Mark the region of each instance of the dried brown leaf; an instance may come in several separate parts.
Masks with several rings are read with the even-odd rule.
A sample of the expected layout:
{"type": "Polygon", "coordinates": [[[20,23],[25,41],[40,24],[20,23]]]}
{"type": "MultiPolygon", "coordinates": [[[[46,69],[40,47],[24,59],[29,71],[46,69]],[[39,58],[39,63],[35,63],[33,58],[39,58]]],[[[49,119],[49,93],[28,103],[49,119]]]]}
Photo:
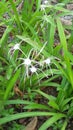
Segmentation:
{"type": "Polygon", "coordinates": [[[14,88],[14,93],[19,96],[23,97],[23,93],[16,85],[14,88]]]}
{"type": "Polygon", "coordinates": [[[37,117],[35,117],[30,121],[32,122],[29,122],[25,128],[25,130],[35,130],[37,123],[37,117]]]}

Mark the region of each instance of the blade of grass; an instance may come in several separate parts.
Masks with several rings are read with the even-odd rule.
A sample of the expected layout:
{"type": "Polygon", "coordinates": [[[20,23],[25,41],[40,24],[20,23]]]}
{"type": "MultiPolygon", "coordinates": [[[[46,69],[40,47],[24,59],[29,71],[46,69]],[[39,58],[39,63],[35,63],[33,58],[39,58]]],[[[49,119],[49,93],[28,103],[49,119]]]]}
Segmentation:
{"type": "Polygon", "coordinates": [[[63,70],[63,68],[58,62],[54,61],[55,65],[56,63],[57,68],[59,68],[60,69],[62,74],[70,81],[69,78],[68,74],[66,72],[64,68],[63,70]]]}
{"type": "Polygon", "coordinates": [[[48,49],[51,54],[53,54],[53,49],[54,39],[55,27],[51,25],[50,31],[49,42],[48,49]]]}
{"type": "Polygon", "coordinates": [[[39,11],[42,0],[37,0],[36,3],[37,7],[37,11],[39,11]]]}
{"type": "Polygon", "coordinates": [[[62,45],[64,53],[64,59],[66,64],[66,68],[68,69],[66,69],[70,79],[70,82],[73,88],[73,76],[72,78],[73,74],[72,76],[72,71],[69,57],[66,56],[68,55],[66,55],[68,51],[67,46],[66,37],[65,36],[63,27],[61,22],[58,18],[57,21],[57,25],[60,39],[60,41],[62,45]]]}
{"type": "Polygon", "coordinates": [[[13,104],[32,104],[33,102],[28,101],[24,100],[20,100],[18,99],[16,100],[8,100],[4,101],[5,106],[6,105],[13,104]]]}
{"type": "Polygon", "coordinates": [[[71,35],[68,41],[68,48],[71,48],[73,43],[73,19],[72,21],[72,28],[71,35]]]}
{"type": "Polygon", "coordinates": [[[18,12],[13,1],[11,0],[9,0],[10,3],[12,7],[13,11],[15,15],[17,24],[20,30],[21,33],[22,31],[22,27],[18,13],[18,12]]]}
{"type": "Polygon", "coordinates": [[[12,27],[8,26],[5,31],[0,41],[0,47],[2,47],[3,48],[5,44],[8,37],[8,35],[12,29],[12,27]]]}
{"type": "Polygon", "coordinates": [[[36,32],[32,25],[31,25],[28,23],[24,21],[22,22],[24,23],[26,27],[24,31],[25,34],[25,30],[26,32],[28,28],[31,32],[32,36],[33,37],[39,42],[40,42],[39,37],[38,37],[36,32]]]}
{"type": "Polygon", "coordinates": [[[4,58],[2,57],[0,57],[0,60],[8,65],[9,65],[8,61],[4,58]]]}
{"type": "Polygon", "coordinates": [[[20,70],[17,70],[17,71],[12,78],[8,81],[6,90],[4,96],[4,100],[7,100],[9,96],[10,92],[18,78],[20,74],[20,70]]]}
{"type": "Polygon", "coordinates": [[[36,103],[31,103],[33,104],[29,104],[23,108],[25,109],[29,109],[27,110],[32,109],[37,109],[41,110],[39,109],[46,110],[51,110],[48,106],[36,103]]]}
{"type": "Polygon", "coordinates": [[[67,122],[67,121],[66,119],[61,129],[62,130],[66,130],[67,122]]]}
{"type": "Polygon", "coordinates": [[[61,22],[58,18],[57,20],[57,25],[59,34],[60,40],[61,43],[64,50],[65,51],[67,51],[67,46],[66,37],[65,36],[63,27],[61,22]]]}
{"type": "Polygon", "coordinates": [[[69,52],[67,52],[67,55],[72,62],[73,62],[73,55],[69,52]]]}
{"type": "Polygon", "coordinates": [[[45,122],[39,129],[40,130],[45,130],[49,127],[53,125],[52,124],[56,122],[58,120],[66,116],[63,114],[56,113],[56,114],[45,122]]]}
{"type": "Polygon", "coordinates": [[[37,92],[46,98],[51,101],[51,100],[55,100],[57,98],[53,97],[55,96],[49,95],[45,93],[40,90],[33,90],[37,92]]]}

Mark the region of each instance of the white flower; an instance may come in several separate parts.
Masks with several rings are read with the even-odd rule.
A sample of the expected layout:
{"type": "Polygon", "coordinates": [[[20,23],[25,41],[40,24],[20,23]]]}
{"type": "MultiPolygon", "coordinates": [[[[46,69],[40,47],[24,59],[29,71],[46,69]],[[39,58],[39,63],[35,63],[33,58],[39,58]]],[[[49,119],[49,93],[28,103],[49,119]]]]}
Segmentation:
{"type": "Polygon", "coordinates": [[[41,5],[41,11],[44,11],[45,9],[45,5],[41,5]]]}
{"type": "Polygon", "coordinates": [[[53,73],[51,68],[50,65],[52,63],[51,60],[53,58],[48,58],[42,62],[46,64],[46,68],[49,69],[47,67],[49,66],[52,76],[53,76],[53,73]]]}
{"type": "Polygon", "coordinates": [[[44,4],[48,4],[48,0],[44,0],[44,4]]]}
{"type": "Polygon", "coordinates": [[[34,73],[37,71],[37,68],[33,66],[30,68],[30,70],[33,74],[34,73]]]}
{"type": "Polygon", "coordinates": [[[33,60],[32,60],[28,58],[16,58],[24,61],[22,63],[18,65],[18,67],[22,65],[25,65],[25,67],[33,66],[32,65],[33,60]]]}
{"type": "Polygon", "coordinates": [[[18,44],[16,44],[12,47],[10,49],[8,53],[12,54],[10,55],[12,56],[16,50],[20,50],[20,44],[16,43],[18,44]]]}
{"type": "Polygon", "coordinates": [[[25,58],[26,56],[26,54],[21,50],[20,45],[22,42],[21,40],[20,42],[16,44],[12,47],[11,48],[8,53],[12,54],[10,55],[12,56],[16,50],[19,50],[23,55],[24,53],[25,58]]]}
{"type": "Polygon", "coordinates": [[[24,65],[30,66],[31,64],[31,60],[29,58],[25,58],[27,59],[24,59],[24,65]]]}
{"type": "Polygon", "coordinates": [[[20,66],[24,65],[24,66],[26,70],[25,74],[28,78],[29,76],[29,66],[32,66],[32,60],[27,57],[28,58],[16,58],[24,61],[16,67],[16,71],[20,66]]]}
{"type": "Polygon", "coordinates": [[[18,43],[14,45],[13,50],[19,50],[20,48],[20,43],[19,45],[18,43]]]}
{"type": "Polygon", "coordinates": [[[44,64],[45,62],[48,66],[51,62],[50,58],[46,58],[48,59],[44,60],[44,64]]]}

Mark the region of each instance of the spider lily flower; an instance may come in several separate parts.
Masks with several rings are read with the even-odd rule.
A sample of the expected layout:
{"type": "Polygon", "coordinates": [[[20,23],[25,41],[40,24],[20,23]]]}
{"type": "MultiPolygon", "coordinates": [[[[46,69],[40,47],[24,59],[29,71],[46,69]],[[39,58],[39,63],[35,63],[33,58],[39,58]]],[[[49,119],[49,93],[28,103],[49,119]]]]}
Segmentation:
{"type": "Polygon", "coordinates": [[[37,72],[37,68],[33,66],[30,68],[30,70],[32,74],[37,72]]]}
{"type": "Polygon", "coordinates": [[[27,59],[24,59],[24,65],[29,66],[31,65],[31,60],[29,58],[25,58],[27,59]]]}
{"type": "Polygon", "coordinates": [[[16,50],[20,50],[20,44],[18,43],[16,44],[12,47],[11,48],[9,51],[10,54],[13,54],[16,50]]]}
{"type": "Polygon", "coordinates": [[[43,0],[43,4],[48,4],[48,0],[43,0]]]}
{"type": "Polygon", "coordinates": [[[23,60],[23,62],[16,67],[16,71],[18,67],[22,66],[23,64],[26,70],[26,76],[29,77],[29,73],[31,71],[33,73],[36,72],[36,68],[34,67],[34,65],[37,65],[38,63],[33,57],[31,57],[31,53],[32,53],[33,49],[30,50],[29,54],[28,54],[29,55],[24,57],[24,58],[16,58],[20,60],[23,60]],[[31,58],[30,57],[31,57],[31,58]]]}
{"type": "Polygon", "coordinates": [[[51,58],[46,58],[48,59],[43,60],[40,62],[39,63],[42,68],[44,65],[48,65],[48,67],[51,63],[51,58]]]}
{"type": "Polygon", "coordinates": [[[23,62],[17,66],[16,71],[17,69],[17,68],[23,65],[24,65],[24,66],[26,70],[26,76],[29,77],[29,72],[34,73],[38,70],[36,69],[38,68],[34,67],[34,63],[36,65],[39,63],[35,61],[36,60],[30,59],[29,55],[27,58],[16,58],[22,60],[23,60],[23,62]]]}
{"type": "Polygon", "coordinates": [[[26,73],[25,75],[28,77],[29,77],[29,67],[32,66],[32,60],[31,59],[27,57],[28,58],[16,58],[24,61],[16,67],[15,71],[20,67],[23,65],[24,65],[24,66],[26,70],[25,69],[26,73]]]}
{"type": "Polygon", "coordinates": [[[48,58],[43,61],[46,65],[50,65],[52,62],[53,64],[55,63],[51,61],[56,60],[60,61],[60,59],[56,57],[52,56],[48,58]]]}
{"type": "Polygon", "coordinates": [[[40,9],[41,7],[41,11],[44,11],[45,15],[46,13],[45,9],[48,8],[52,8],[54,6],[50,5],[52,4],[47,1],[44,2],[46,3],[42,3],[40,9]]]}
{"type": "Polygon", "coordinates": [[[28,72],[25,73],[27,73],[27,76],[29,72],[29,70],[28,70],[29,68],[30,67],[31,67],[30,70],[32,73],[36,72],[36,67],[35,69],[34,65],[38,66],[39,65],[40,67],[40,62],[35,60],[40,54],[43,50],[47,43],[46,41],[45,43],[38,54],[34,57],[34,55],[32,55],[32,58],[31,55],[31,54],[34,49],[32,48],[29,53],[28,56],[24,56],[27,58],[16,58],[24,61],[20,64],[18,66],[16,69],[22,65],[24,65],[26,69],[27,72],[28,71],[28,72]],[[31,57],[31,59],[29,58],[31,57]]]}
{"type": "Polygon", "coordinates": [[[49,0],[42,0],[41,9],[41,10],[45,10],[45,9],[49,2],[47,1],[49,0]]]}
{"type": "Polygon", "coordinates": [[[14,45],[13,50],[19,50],[20,48],[20,43],[19,45],[18,43],[14,45]]]}
{"type": "Polygon", "coordinates": [[[60,62],[60,59],[56,57],[52,56],[48,58],[43,61],[43,65],[44,63],[46,65],[46,69],[48,70],[47,66],[48,67],[49,67],[52,75],[53,77],[53,73],[50,65],[53,64],[57,67],[53,60],[59,60],[60,62]]]}
{"type": "MultiPolygon", "coordinates": [[[[32,74],[35,73],[36,73],[37,77],[38,75],[38,71],[43,73],[45,77],[49,77],[44,73],[45,72],[41,70],[43,69],[37,68],[35,66],[31,66],[33,67],[30,67],[30,70],[32,74]]],[[[39,79],[38,78],[38,80],[39,80],[39,79]]]]}
{"type": "Polygon", "coordinates": [[[45,61],[44,59],[44,62],[46,65],[50,65],[51,61],[50,57],[49,59],[48,57],[45,61]]]}
{"type": "MultiPolygon", "coordinates": [[[[30,67],[29,69],[31,73],[31,76],[35,73],[37,77],[38,80],[37,80],[40,86],[40,80],[38,76],[38,71],[37,73],[38,70],[39,69],[34,66],[30,67]]],[[[30,76],[30,85],[32,85],[31,78],[30,76]]]]}
{"type": "Polygon", "coordinates": [[[12,56],[16,50],[18,50],[26,56],[24,52],[20,49],[20,45],[22,41],[21,42],[16,44],[12,47],[11,48],[9,51],[9,52],[12,56]]]}
{"type": "Polygon", "coordinates": [[[49,67],[52,75],[53,77],[53,73],[51,68],[50,65],[52,63],[51,60],[52,58],[51,57],[46,59],[42,62],[44,66],[45,63],[46,67],[47,71],[49,69],[47,67],[49,67]]]}
{"type": "Polygon", "coordinates": [[[26,66],[24,67],[28,66],[28,67],[32,65],[32,60],[28,58],[16,58],[22,60],[23,60],[23,62],[17,66],[17,68],[21,66],[22,65],[26,66]]]}

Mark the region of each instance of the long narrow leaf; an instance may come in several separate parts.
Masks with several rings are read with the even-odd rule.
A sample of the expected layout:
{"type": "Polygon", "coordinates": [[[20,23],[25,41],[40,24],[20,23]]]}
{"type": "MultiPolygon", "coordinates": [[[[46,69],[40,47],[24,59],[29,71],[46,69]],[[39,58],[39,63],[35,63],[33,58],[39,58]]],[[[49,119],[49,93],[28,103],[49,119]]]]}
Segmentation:
{"type": "Polygon", "coordinates": [[[6,100],[8,97],[12,88],[13,88],[13,86],[17,80],[19,76],[20,72],[20,70],[18,70],[8,83],[7,86],[4,96],[4,100],[6,100]]]}
{"type": "Polygon", "coordinates": [[[64,114],[60,114],[56,113],[56,114],[45,122],[39,129],[40,130],[45,130],[49,127],[53,125],[52,124],[56,122],[58,120],[66,116],[64,114]]]}
{"type": "Polygon", "coordinates": [[[63,27],[61,22],[58,18],[57,21],[57,25],[60,39],[60,41],[62,45],[64,53],[64,59],[66,64],[66,68],[68,69],[66,69],[70,79],[70,82],[73,88],[73,78],[72,75],[73,77],[71,66],[69,57],[66,56],[68,55],[66,55],[68,51],[67,46],[66,37],[65,36],[63,27]]]}
{"type": "Polygon", "coordinates": [[[67,121],[66,119],[61,129],[62,130],[66,130],[67,122],[67,121]]]}
{"type": "Polygon", "coordinates": [[[67,44],[66,39],[63,28],[61,21],[58,19],[57,20],[57,24],[59,35],[61,43],[63,47],[64,51],[67,51],[67,44]]]}
{"type": "Polygon", "coordinates": [[[49,100],[54,100],[57,99],[53,96],[49,95],[45,93],[40,90],[34,90],[49,100]]]}
{"type": "Polygon", "coordinates": [[[46,110],[50,110],[48,106],[36,103],[31,103],[33,104],[30,104],[24,107],[24,109],[39,109],[46,110]]]}
{"type": "Polygon", "coordinates": [[[8,35],[12,29],[10,26],[8,26],[5,31],[0,41],[0,47],[4,47],[4,43],[5,44],[8,37],[8,35]]]}
{"type": "Polygon", "coordinates": [[[22,118],[30,117],[37,116],[51,116],[55,114],[56,113],[46,112],[41,112],[35,111],[37,112],[24,112],[16,114],[10,115],[9,115],[6,117],[0,118],[0,125],[4,124],[8,122],[22,118]]]}
{"type": "Polygon", "coordinates": [[[10,3],[14,12],[16,19],[17,24],[21,32],[22,28],[20,20],[18,13],[18,12],[13,1],[11,0],[9,0],[10,3]]]}

